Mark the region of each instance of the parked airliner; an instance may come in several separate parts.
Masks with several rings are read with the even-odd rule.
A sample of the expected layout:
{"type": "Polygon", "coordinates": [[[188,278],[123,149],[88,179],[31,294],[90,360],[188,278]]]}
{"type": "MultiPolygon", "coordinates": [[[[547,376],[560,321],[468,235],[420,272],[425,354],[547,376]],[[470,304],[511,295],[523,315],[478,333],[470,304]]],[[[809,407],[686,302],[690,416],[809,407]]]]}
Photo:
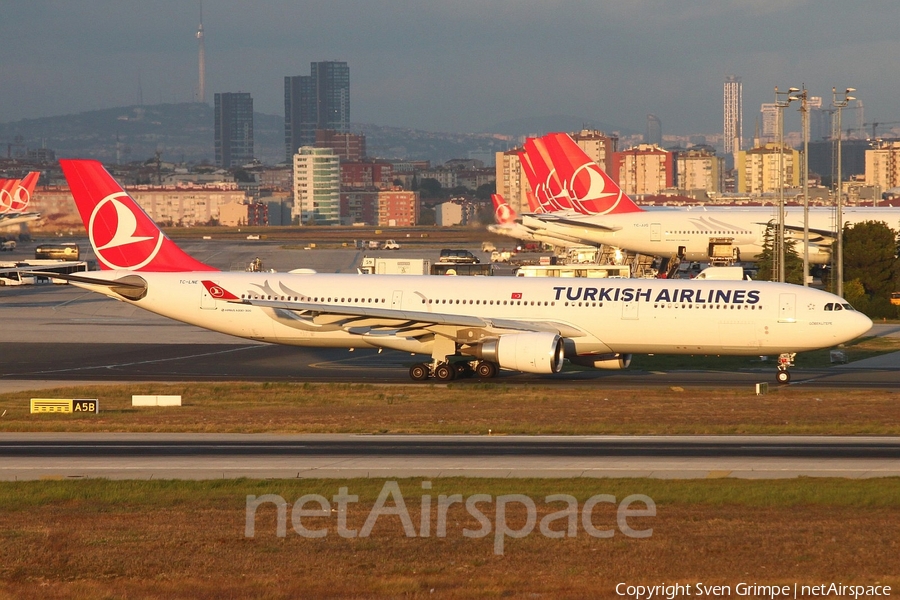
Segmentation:
{"type": "MultiPolygon", "coordinates": [[[[522,215],[519,221],[523,231],[535,237],[555,238],[587,245],[607,245],[647,255],[662,256],[680,256],[688,260],[707,260],[712,242],[730,244],[739,261],[756,261],[762,251],[767,226],[777,221],[777,207],[703,207],[645,210],[635,204],[605,172],[565,133],[554,133],[526,142],[521,158],[523,168],[542,210],[522,215]]],[[[829,263],[836,230],[833,209],[813,206],[809,211],[809,263],[822,265],[829,263]]],[[[882,221],[895,230],[900,228],[900,208],[847,207],[843,211],[843,222],[853,224],[869,221],[882,221]]],[[[799,242],[797,251],[802,254],[803,210],[799,207],[787,207],[785,219],[786,236],[799,242]]]]}
{"type": "Polygon", "coordinates": [[[787,383],[792,356],[797,352],[830,347],[863,335],[873,323],[839,298],[823,291],[786,284],[746,281],[613,280],[580,284],[561,279],[497,277],[472,278],[463,285],[456,277],[238,272],[221,272],[187,255],[170,240],[96,160],[60,160],[102,272],[66,276],[74,284],[170,318],[239,337],[298,346],[390,349],[432,357],[411,367],[410,376],[417,381],[433,377],[444,382],[460,375],[494,376],[499,368],[530,373],[559,373],[566,358],[576,364],[599,368],[627,368],[633,353],[780,355],[778,379],[787,383]]]}
{"type": "Polygon", "coordinates": [[[0,179],[0,228],[39,219],[41,214],[33,212],[25,212],[36,187],[40,173],[35,171],[30,173],[24,178],[20,180],[14,179],[0,179]]]}

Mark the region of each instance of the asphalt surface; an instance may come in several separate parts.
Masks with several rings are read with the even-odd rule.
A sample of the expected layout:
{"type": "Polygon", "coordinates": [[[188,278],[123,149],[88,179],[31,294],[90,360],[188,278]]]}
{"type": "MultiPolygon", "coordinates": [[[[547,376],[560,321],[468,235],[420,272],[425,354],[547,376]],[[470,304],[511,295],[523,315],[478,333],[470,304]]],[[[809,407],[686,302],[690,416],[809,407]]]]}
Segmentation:
{"type": "MultiPolygon", "coordinates": [[[[391,351],[304,348],[256,343],[183,324],[74,287],[47,285],[0,289],[0,392],[32,388],[45,382],[84,381],[295,381],[357,383],[409,383],[408,367],[423,358],[391,351]]],[[[747,387],[759,382],[774,384],[775,365],[737,371],[683,370],[661,372],[631,369],[620,371],[585,370],[546,375],[501,372],[499,379],[507,383],[628,387],[663,386],[747,387]]],[[[851,388],[860,387],[890,389],[900,387],[900,355],[893,354],[869,361],[822,369],[792,369],[792,384],[828,388],[851,388]]],[[[900,327],[877,325],[873,333],[897,335],[900,327]]],[[[454,382],[463,385],[476,381],[471,379],[454,382]]]]}
{"type": "Polygon", "coordinates": [[[62,434],[0,434],[0,479],[15,480],[80,477],[205,479],[228,477],[279,478],[374,477],[628,477],[691,478],[880,477],[900,475],[900,438],[696,436],[670,437],[627,436],[569,437],[381,436],[339,435],[96,434],[62,434]]]}

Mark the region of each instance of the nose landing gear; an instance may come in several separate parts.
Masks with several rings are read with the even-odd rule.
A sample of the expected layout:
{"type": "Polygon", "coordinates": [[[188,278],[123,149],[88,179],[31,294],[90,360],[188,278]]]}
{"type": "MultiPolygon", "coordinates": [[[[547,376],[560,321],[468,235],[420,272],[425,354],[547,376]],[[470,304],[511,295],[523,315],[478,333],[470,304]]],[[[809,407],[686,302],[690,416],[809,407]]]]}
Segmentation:
{"type": "Polygon", "coordinates": [[[788,370],[789,368],[794,366],[794,359],[797,353],[783,353],[779,355],[777,367],[776,379],[779,384],[787,384],[791,381],[791,376],[788,370]]]}

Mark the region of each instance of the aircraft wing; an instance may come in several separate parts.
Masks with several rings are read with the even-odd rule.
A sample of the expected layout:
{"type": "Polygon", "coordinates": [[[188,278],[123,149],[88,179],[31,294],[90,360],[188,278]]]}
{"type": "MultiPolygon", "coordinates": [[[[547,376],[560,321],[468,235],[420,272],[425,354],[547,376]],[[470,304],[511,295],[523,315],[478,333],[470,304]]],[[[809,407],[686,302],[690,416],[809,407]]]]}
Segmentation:
{"type": "MultiPolygon", "coordinates": [[[[831,245],[836,239],[836,232],[832,230],[809,228],[808,231],[810,236],[809,240],[810,244],[821,245],[831,245]]],[[[802,240],[803,227],[795,225],[784,225],[785,231],[790,233],[796,238],[798,234],[802,240]]],[[[768,223],[757,223],[760,225],[768,225],[768,223]]]]}
{"type": "Polygon", "coordinates": [[[551,213],[537,215],[531,215],[531,218],[548,223],[561,224],[591,229],[595,229],[609,232],[613,232],[621,230],[622,226],[609,226],[586,219],[570,218],[563,216],[558,216],[551,213]]]}
{"type": "Polygon", "coordinates": [[[579,329],[565,323],[550,321],[522,321],[514,319],[500,319],[422,311],[399,310],[399,309],[336,305],[295,301],[246,299],[230,301],[236,304],[243,304],[291,311],[314,319],[318,317],[345,317],[342,327],[350,332],[364,322],[366,328],[413,329],[429,329],[444,326],[463,328],[477,328],[500,332],[509,330],[522,331],[559,333],[562,337],[581,337],[586,334],[579,329]]]}
{"type": "MultiPolygon", "coordinates": [[[[832,244],[836,239],[836,232],[829,230],[817,229],[809,228],[808,230],[810,237],[809,239],[811,244],[832,244]]],[[[802,240],[803,226],[785,225],[785,230],[800,235],[802,240]]]]}
{"type": "Polygon", "coordinates": [[[30,213],[9,213],[4,215],[0,215],[0,228],[11,226],[26,222],[34,221],[41,218],[41,214],[32,212],[30,213]]]}

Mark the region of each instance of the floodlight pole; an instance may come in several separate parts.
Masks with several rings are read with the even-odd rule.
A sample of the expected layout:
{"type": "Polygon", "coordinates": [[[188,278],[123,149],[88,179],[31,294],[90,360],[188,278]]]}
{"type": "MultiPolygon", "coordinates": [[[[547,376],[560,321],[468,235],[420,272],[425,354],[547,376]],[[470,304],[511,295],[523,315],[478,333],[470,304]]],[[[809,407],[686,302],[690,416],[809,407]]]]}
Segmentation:
{"type": "Polygon", "coordinates": [[[836,248],[834,260],[834,275],[836,283],[835,292],[839,297],[843,297],[843,215],[842,158],[841,154],[842,144],[842,109],[846,107],[851,100],[856,99],[848,94],[856,89],[847,87],[843,94],[843,98],[839,100],[835,89],[833,86],[833,100],[832,104],[837,110],[837,150],[836,154],[837,168],[836,195],[836,248]]]}

